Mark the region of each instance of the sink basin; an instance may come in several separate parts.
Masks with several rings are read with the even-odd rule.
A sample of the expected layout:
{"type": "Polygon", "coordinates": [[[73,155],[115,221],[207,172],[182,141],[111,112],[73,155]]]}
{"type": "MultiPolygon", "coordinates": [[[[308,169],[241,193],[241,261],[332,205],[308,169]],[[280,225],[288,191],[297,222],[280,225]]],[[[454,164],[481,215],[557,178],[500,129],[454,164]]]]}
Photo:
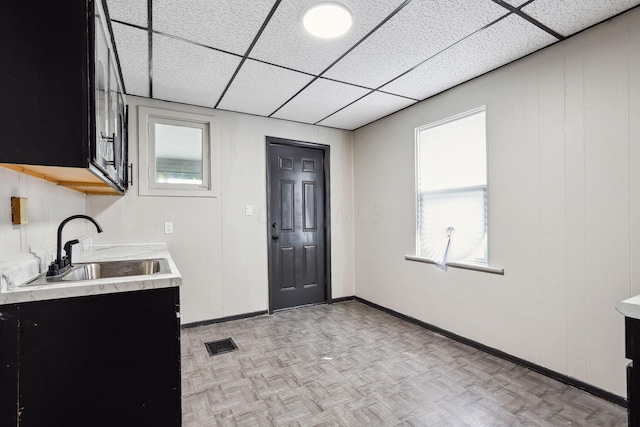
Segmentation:
{"type": "Polygon", "coordinates": [[[75,281],[134,276],[141,276],[166,273],[170,272],[166,259],[148,259],[146,260],[134,260],[110,261],[74,264],[69,271],[58,277],[52,278],[47,278],[48,281],[75,281]]]}
{"type": "Polygon", "coordinates": [[[68,271],[57,277],[47,277],[43,274],[29,282],[19,285],[19,287],[25,287],[45,285],[55,283],[91,280],[109,278],[116,278],[138,276],[146,276],[158,274],[170,273],[171,271],[166,259],[147,259],[143,260],[134,260],[108,261],[85,263],[75,263],[68,271]]]}

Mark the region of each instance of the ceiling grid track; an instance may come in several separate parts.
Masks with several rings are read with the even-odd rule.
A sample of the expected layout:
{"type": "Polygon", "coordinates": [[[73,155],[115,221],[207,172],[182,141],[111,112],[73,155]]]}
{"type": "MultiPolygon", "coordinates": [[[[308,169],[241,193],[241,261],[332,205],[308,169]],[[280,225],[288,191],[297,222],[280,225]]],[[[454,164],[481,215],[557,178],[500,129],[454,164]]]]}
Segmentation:
{"type": "Polygon", "coordinates": [[[186,39],[182,37],[166,33],[160,31],[154,30],[153,32],[154,34],[169,38],[189,44],[207,49],[236,57],[242,58],[245,56],[238,54],[229,51],[217,48],[198,42],[192,40],[186,39]]]}
{"type": "MultiPolygon", "coordinates": [[[[383,93],[395,96],[403,96],[396,94],[380,90],[380,89],[420,67],[428,61],[434,58],[472,36],[490,27],[511,15],[511,13],[508,13],[493,21],[443,49],[412,67],[406,71],[398,75],[392,79],[380,85],[366,94],[339,109],[313,124],[316,125],[329,118],[366,97],[377,91],[383,93]]],[[[422,100],[407,97],[403,97],[417,101],[421,101],[422,100]]]]}
{"type": "Polygon", "coordinates": [[[126,71],[131,93],[196,106],[207,105],[222,110],[309,124],[353,130],[415,104],[557,43],[640,6],[640,0],[612,0],[609,7],[590,7],[549,0],[490,0],[439,10],[412,0],[392,0],[382,9],[373,9],[377,3],[360,0],[351,0],[366,11],[378,10],[351,37],[331,48],[307,40],[291,42],[278,37],[301,37],[300,28],[295,28],[298,10],[282,0],[222,0],[220,7],[229,7],[229,18],[208,29],[200,24],[210,22],[194,11],[199,7],[217,16],[226,16],[227,10],[211,7],[207,0],[192,0],[195,7],[188,11],[180,0],[170,0],[154,5],[154,0],[98,0],[115,6],[108,25],[113,22],[112,41],[118,60],[117,69],[122,77],[126,71]],[[174,65],[180,48],[190,49],[188,57],[194,66],[174,65]],[[276,97],[259,109],[251,108],[253,96],[264,96],[271,93],[276,97]],[[198,56],[224,64],[224,72],[214,73],[211,67],[202,66],[198,56]],[[192,82],[210,82],[213,86],[187,85],[190,92],[174,92],[184,78],[192,82]],[[242,21],[242,11],[249,14],[251,27],[242,21]],[[275,87],[266,86],[262,78],[265,72],[275,87]],[[177,52],[162,50],[167,42],[177,52]],[[218,34],[213,40],[202,36],[208,34],[218,34]],[[404,44],[413,47],[395,51],[404,44]],[[176,19],[179,25],[166,25],[176,19]],[[242,42],[236,40],[236,27],[242,42]],[[387,54],[384,49],[395,49],[387,54]]]}
{"type": "Polygon", "coordinates": [[[227,92],[249,55],[252,50],[265,29],[275,13],[280,4],[282,0],[277,0],[272,7],[270,11],[246,52],[242,58],[236,69],[220,96],[214,107],[217,108],[227,92]]]}
{"type": "MultiPolygon", "coordinates": [[[[229,55],[243,58],[245,56],[222,49],[218,48],[171,34],[156,30],[152,30],[153,34],[159,35],[193,45],[218,52],[229,55]]],[[[317,75],[312,73],[299,70],[260,59],[247,57],[247,59],[270,66],[307,75],[315,78],[317,75]]],[[[112,19],[111,22],[132,28],[147,31],[148,27],[142,26],[116,19],[112,19]]],[[[326,77],[322,77],[323,79],[338,83],[344,84],[369,90],[374,90],[373,88],[357,84],[326,77]]],[[[400,95],[393,94],[393,95],[415,100],[417,99],[400,95]]]]}
{"type": "Polygon", "coordinates": [[[115,19],[111,19],[111,22],[137,29],[141,30],[148,31],[148,27],[135,24],[126,22],[121,20],[115,19]]]}
{"type": "Polygon", "coordinates": [[[376,91],[377,90],[373,89],[371,91],[367,93],[353,101],[345,105],[339,109],[330,114],[318,121],[313,124],[317,125],[323,121],[352,105],[356,103],[370,95],[376,91]]]}
{"type": "MultiPolygon", "coordinates": [[[[388,81],[373,89],[368,93],[364,95],[314,123],[316,125],[365,98],[375,92],[379,92],[395,96],[402,96],[400,95],[380,90],[383,87],[389,84],[413,71],[432,59],[443,53],[467,39],[480,32],[489,28],[512,14],[514,14],[524,19],[561,41],[566,38],[523,12],[520,9],[536,0],[530,0],[517,8],[510,5],[501,0],[491,0],[495,3],[503,7],[510,12],[459,40],[419,63],[388,81]]],[[[413,99],[417,101],[423,101],[419,99],[404,97],[409,99],[413,99]]]]}
{"type": "Polygon", "coordinates": [[[350,53],[387,22],[408,5],[413,0],[406,0],[401,4],[383,20],[344,53],[337,59],[322,71],[313,79],[304,86],[267,117],[271,117],[306,89],[317,80],[325,73],[350,53]]]}
{"type": "Polygon", "coordinates": [[[438,56],[462,42],[473,36],[478,33],[487,29],[511,15],[511,12],[501,17],[462,38],[454,43],[441,50],[433,55],[417,64],[406,71],[398,75],[392,79],[384,83],[374,90],[380,91],[381,88],[389,84],[411,72],[418,68],[430,60],[438,56]]]}
{"type": "Polygon", "coordinates": [[[508,4],[502,0],[491,0],[495,3],[503,7],[508,10],[512,13],[527,21],[549,34],[561,41],[566,38],[557,32],[543,24],[529,15],[522,11],[521,9],[534,1],[532,0],[526,3],[517,8],[512,6],[508,4]]]}
{"type": "Polygon", "coordinates": [[[149,98],[153,98],[153,61],[152,63],[153,55],[153,27],[152,10],[152,6],[153,0],[147,0],[147,21],[148,43],[148,62],[149,84],[149,98]]]}

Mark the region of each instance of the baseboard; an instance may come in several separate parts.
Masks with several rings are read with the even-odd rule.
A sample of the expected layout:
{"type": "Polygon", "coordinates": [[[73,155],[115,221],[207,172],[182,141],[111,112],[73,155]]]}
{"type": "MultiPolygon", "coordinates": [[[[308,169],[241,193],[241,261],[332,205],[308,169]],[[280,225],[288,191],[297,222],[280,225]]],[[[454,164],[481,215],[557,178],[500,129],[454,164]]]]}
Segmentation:
{"type": "Polygon", "coordinates": [[[181,325],[181,329],[186,329],[201,326],[231,321],[260,316],[268,313],[267,310],[254,312],[236,315],[226,317],[207,320],[194,322],[181,325]]]}
{"type": "Polygon", "coordinates": [[[524,367],[558,381],[584,391],[605,400],[623,407],[627,408],[627,401],[625,398],[592,385],[541,366],[521,358],[512,355],[470,339],[464,337],[438,327],[371,302],[359,297],[355,296],[355,300],[399,318],[464,344],[524,367]]]}
{"type": "MultiPolygon", "coordinates": [[[[206,320],[188,323],[181,325],[181,328],[185,329],[213,324],[220,323],[248,318],[255,317],[263,315],[268,314],[267,310],[247,313],[237,315],[220,318],[206,320]]],[[[335,298],[330,301],[330,303],[337,303],[355,300],[356,296],[348,296],[346,297],[335,298]]]]}
{"type": "Polygon", "coordinates": [[[356,297],[354,296],[346,296],[348,297],[333,298],[330,303],[337,303],[349,301],[355,300],[356,297]]]}

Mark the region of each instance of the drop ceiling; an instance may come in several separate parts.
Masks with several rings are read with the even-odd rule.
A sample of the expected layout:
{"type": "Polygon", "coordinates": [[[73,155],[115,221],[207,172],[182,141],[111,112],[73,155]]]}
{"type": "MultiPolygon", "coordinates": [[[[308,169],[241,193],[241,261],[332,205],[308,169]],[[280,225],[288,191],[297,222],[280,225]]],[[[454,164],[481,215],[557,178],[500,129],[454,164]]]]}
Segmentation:
{"type": "Polygon", "coordinates": [[[301,20],[303,12],[322,0],[107,0],[126,92],[134,95],[349,130],[353,130],[573,35],[639,5],[639,0],[338,0],[352,11],[354,24],[348,33],[334,40],[317,39],[304,31],[301,20]]]}

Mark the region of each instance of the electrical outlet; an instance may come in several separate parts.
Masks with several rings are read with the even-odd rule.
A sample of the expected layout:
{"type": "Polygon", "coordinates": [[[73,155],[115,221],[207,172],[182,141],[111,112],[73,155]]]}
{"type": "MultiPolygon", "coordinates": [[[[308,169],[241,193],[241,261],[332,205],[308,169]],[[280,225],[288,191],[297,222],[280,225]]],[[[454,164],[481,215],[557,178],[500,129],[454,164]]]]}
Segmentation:
{"type": "Polygon", "coordinates": [[[245,205],[245,215],[247,216],[249,216],[253,215],[253,209],[252,205],[245,205]]]}
{"type": "Polygon", "coordinates": [[[164,224],[164,228],[165,234],[172,234],[173,232],[173,223],[169,221],[166,221],[164,224]]]}

